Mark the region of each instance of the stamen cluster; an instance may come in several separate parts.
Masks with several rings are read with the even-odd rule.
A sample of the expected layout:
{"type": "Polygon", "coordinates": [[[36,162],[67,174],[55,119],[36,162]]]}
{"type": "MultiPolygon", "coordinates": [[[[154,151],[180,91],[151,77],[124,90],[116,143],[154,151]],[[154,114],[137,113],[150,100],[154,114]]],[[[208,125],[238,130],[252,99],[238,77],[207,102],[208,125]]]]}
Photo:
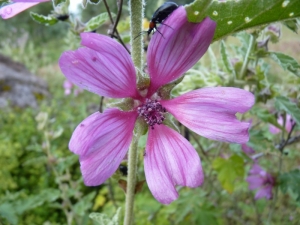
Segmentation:
{"type": "Polygon", "coordinates": [[[146,99],[145,103],[138,107],[137,110],[139,116],[143,116],[147,124],[153,129],[155,124],[161,125],[165,118],[164,115],[166,113],[166,109],[156,100],[146,99]]]}

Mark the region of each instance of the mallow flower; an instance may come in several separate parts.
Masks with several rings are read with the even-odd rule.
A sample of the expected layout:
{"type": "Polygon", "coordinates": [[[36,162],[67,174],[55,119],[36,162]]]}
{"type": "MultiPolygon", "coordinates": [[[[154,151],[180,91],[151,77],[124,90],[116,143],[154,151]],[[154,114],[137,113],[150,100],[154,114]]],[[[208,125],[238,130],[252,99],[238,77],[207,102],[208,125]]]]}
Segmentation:
{"type": "Polygon", "coordinates": [[[164,22],[169,26],[160,26],[159,29],[163,36],[157,32],[153,35],[148,48],[147,61],[150,80],[149,86],[140,91],[137,87],[136,71],[129,54],[119,43],[109,37],[93,33],[81,33],[82,47],[74,51],[68,51],[63,53],[59,61],[60,68],[65,76],[73,83],[98,95],[113,98],[126,98],[131,99],[133,103],[129,110],[123,111],[117,108],[110,108],[101,113],[97,112],[84,119],[77,127],[73,133],[69,145],[69,149],[79,156],[84,183],[89,186],[99,185],[106,181],[117,169],[127,152],[133,136],[133,131],[137,118],[141,117],[149,127],[144,157],[144,168],[147,184],[154,197],[163,204],[168,204],[178,198],[178,193],[174,185],[186,186],[194,188],[202,184],[204,177],[199,156],[191,144],[175,130],[164,124],[167,113],[171,114],[182,124],[200,135],[214,140],[239,143],[246,143],[249,138],[248,131],[250,123],[238,121],[234,115],[238,112],[243,113],[250,109],[254,102],[254,97],[251,93],[241,89],[229,87],[216,87],[194,90],[172,99],[161,94],[161,87],[179,78],[200,59],[207,50],[212,40],[217,23],[206,17],[201,23],[188,23],[184,7],[178,7],[164,22]]]}
{"type": "Polygon", "coordinates": [[[271,199],[273,195],[272,192],[273,187],[275,184],[275,180],[273,176],[264,170],[256,163],[255,162],[249,172],[249,176],[247,177],[247,181],[249,185],[249,189],[252,190],[258,189],[258,190],[255,195],[255,200],[262,198],[271,199]]]}
{"type": "Polygon", "coordinates": [[[3,19],[7,19],[11,18],[25,10],[34,6],[42,2],[46,2],[51,0],[12,0],[12,4],[6,5],[0,8],[0,14],[3,19]]]}
{"type": "MultiPolygon", "coordinates": [[[[291,130],[295,122],[294,121],[292,117],[290,116],[292,115],[286,114],[285,126],[285,130],[289,133],[291,130]]],[[[273,134],[277,134],[281,132],[281,129],[278,128],[271,124],[269,126],[269,131],[273,134]]],[[[283,126],[284,122],[284,119],[282,115],[279,115],[277,121],[279,125],[283,126]]]]}

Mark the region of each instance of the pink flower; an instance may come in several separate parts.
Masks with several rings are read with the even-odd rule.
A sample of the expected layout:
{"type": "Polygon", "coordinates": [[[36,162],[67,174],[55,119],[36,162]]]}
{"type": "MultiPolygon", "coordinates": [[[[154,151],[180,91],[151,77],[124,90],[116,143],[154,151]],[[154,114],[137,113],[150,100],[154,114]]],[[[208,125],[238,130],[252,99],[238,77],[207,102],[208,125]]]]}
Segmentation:
{"type": "MultiPolygon", "coordinates": [[[[289,132],[290,132],[294,123],[293,119],[292,119],[291,115],[287,114],[286,116],[285,127],[286,131],[289,132]]],[[[281,130],[273,125],[270,124],[269,127],[269,131],[273,134],[277,134],[281,132],[281,130]]],[[[284,122],[283,117],[280,115],[277,120],[278,124],[282,126],[283,126],[284,122]]]]}
{"type": "Polygon", "coordinates": [[[66,79],[63,84],[63,88],[65,89],[65,95],[70,95],[72,90],[72,88],[74,88],[73,92],[74,96],[76,96],[84,90],[82,88],[78,88],[74,87],[73,83],[71,82],[67,79],[66,79]]]}
{"type": "Polygon", "coordinates": [[[46,2],[51,0],[12,0],[13,3],[0,8],[0,15],[1,15],[3,19],[8,19],[15,16],[16,15],[27,9],[32,7],[42,2],[46,2]]]}
{"type": "Polygon", "coordinates": [[[251,147],[249,146],[245,143],[244,142],[241,146],[241,147],[245,154],[250,155],[255,153],[255,150],[251,147]]]}
{"type": "Polygon", "coordinates": [[[247,181],[249,184],[249,189],[251,190],[258,189],[258,191],[256,193],[255,198],[256,200],[262,198],[271,199],[272,197],[272,189],[275,184],[275,180],[272,176],[272,175],[263,170],[257,163],[254,163],[249,173],[250,175],[248,176],[247,181]]]}
{"type": "Polygon", "coordinates": [[[69,144],[70,150],[79,156],[83,178],[86,185],[93,186],[99,185],[106,181],[116,170],[126,154],[132,139],[134,126],[138,117],[142,117],[153,129],[149,128],[144,159],[144,168],[147,182],[150,190],[156,199],[163,204],[168,204],[179,197],[174,185],[197,187],[202,184],[204,177],[199,156],[191,144],[177,132],[163,123],[166,114],[170,113],[183,124],[195,132],[205,137],[215,140],[242,143],[247,142],[249,138],[248,131],[249,123],[241,122],[236,119],[235,114],[239,112],[243,113],[250,109],[254,102],[254,98],[252,94],[241,89],[220,87],[198,89],[172,99],[164,99],[157,90],[162,86],[179,78],[201,58],[209,46],[213,37],[216,24],[208,18],[197,24],[187,22],[185,8],[179,7],[163,22],[173,27],[164,26],[158,27],[163,36],[155,32],[150,42],[147,55],[148,70],[151,81],[148,89],[139,91],[136,86],[136,71],[130,56],[119,43],[108,37],[92,33],[81,33],[83,47],[75,51],[68,51],[62,54],[59,63],[62,71],[69,80],[75,84],[99,95],[114,98],[131,98],[133,102],[131,110],[121,111],[116,108],[107,109],[101,115],[98,111],[88,117],[78,125],[73,134],[69,144]]]}

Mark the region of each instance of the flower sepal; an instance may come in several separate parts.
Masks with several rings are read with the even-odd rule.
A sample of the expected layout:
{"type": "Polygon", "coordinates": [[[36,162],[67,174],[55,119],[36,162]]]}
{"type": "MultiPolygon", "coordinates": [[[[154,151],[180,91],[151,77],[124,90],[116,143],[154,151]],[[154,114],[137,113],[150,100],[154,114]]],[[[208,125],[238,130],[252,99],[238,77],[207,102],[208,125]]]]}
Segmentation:
{"type": "Polygon", "coordinates": [[[129,111],[133,109],[134,105],[134,100],[131,98],[123,98],[123,99],[107,104],[108,108],[116,108],[122,111],[129,111]]]}
{"type": "Polygon", "coordinates": [[[177,85],[183,80],[184,76],[184,75],[182,76],[176,80],[170,83],[165,85],[160,88],[159,89],[157,92],[159,96],[161,96],[162,99],[171,99],[171,93],[174,87],[177,85]]]}
{"type": "Polygon", "coordinates": [[[141,118],[143,117],[138,117],[136,121],[135,127],[133,132],[134,132],[135,135],[143,136],[144,135],[147,133],[149,125],[148,127],[148,124],[141,118]]]}

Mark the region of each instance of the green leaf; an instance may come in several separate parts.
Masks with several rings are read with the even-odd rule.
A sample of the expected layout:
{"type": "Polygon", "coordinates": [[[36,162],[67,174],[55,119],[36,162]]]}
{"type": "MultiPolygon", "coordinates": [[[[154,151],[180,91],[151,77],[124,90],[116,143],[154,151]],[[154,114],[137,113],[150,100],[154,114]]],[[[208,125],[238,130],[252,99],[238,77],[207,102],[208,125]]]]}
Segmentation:
{"type": "Polygon", "coordinates": [[[21,214],[25,212],[26,211],[33,209],[46,203],[47,202],[52,202],[59,198],[60,194],[60,191],[56,189],[52,188],[42,190],[39,194],[35,195],[32,195],[25,199],[19,200],[15,202],[15,211],[19,213],[17,214],[21,214]]]}
{"type": "Polygon", "coordinates": [[[82,218],[91,207],[92,209],[93,200],[96,194],[96,192],[92,192],[87,195],[86,195],[82,198],[74,205],[73,209],[76,214],[82,216],[82,218]]]}
{"type": "Polygon", "coordinates": [[[289,19],[300,17],[300,0],[246,0],[232,1],[221,2],[213,0],[197,0],[186,7],[189,22],[201,22],[204,18],[208,16],[217,23],[216,31],[214,37],[214,41],[222,38],[232,33],[277,21],[281,21],[289,19]]]}
{"type": "Polygon", "coordinates": [[[251,112],[257,116],[258,118],[264,122],[272,124],[277,127],[281,129],[283,128],[278,124],[277,119],[274,114],[272,114],[266,109],[264,109],[259,106],[254,106],[253,108],[252,106],[251,112]]]}
{"type": "Polygon", "coordinates": [[[119,223],[119,215],[121,210],[120,206],[111,220],[106,214],[102,213],[92,213],[88,216],[93,220],[96,221],[98,224],[103,225],[118,225],[119,223]]]}
{"type": "Polygon", "coordinates": [[[296,19],[292,19],[294,20],[289,20],[281,22],[285,25],[285,26],[294,32],[297,33],[298,29],[298,24],[296,19]]]}
{"type": "Polygon", "coordinates": [[[296,196],[296,201],[300,201],[300,170],[298,169],[292,171],[287,173],[281,174],[278,178],[279,187],[280,187],[283,193],[285,193],[289,190],[291,190],[296,196]]]}
{"type": "Polygon", "coordinates": [[[224,41],[221,41],[221,47],[220,49],[223,62],[227,71],[233,75],[234,75],[235,78],[235,71],[231,62],[230,61],[229,57],[228,56],[226,46],[224,41]]]}
{"type": "MultiPolygon", "coordinates": [[[[90,31],[96,30],[98,28],[103,24],[109,19],[108,13],[106,12],[104,13],[102,13],[99,15],[90,19],[86,24],[85,31],[89,32],[90,31]]],[[[116,14],[112,14],[113,18],[115,15],[116,14]]]]}
{"type": "Polygon", "coordinates": [[[279,96],[275,98],[275,106],[277,110],[282,110],[286,112],[286,113],[291,115],[294,120],[295,120],[297,124],[300,124],[300,110],[296,104],[292,102],[287,98],[283,96],[279,96]]]}
{"type": "Polygon", "coordinates": [[[291,72],[297,76],[300,77],[300,65],[295,59],[288,55],[282,54],[284,53],[276,52],[270,52],[270,57],[274,60],[285,70],[287,70],[291,72]]]}
{"type": "Polygon", "coordinates": [[[46,16],[42,15],[32,12],[30,12],[30,14],[33,20],[37,22],[46,26],[50,26],[56,24],[58,21],[58,19],[54,17],[50,16],[46,16]]]}
{"type": "MultiPolygon", "coordinates": [[[[5,203],[0,205],[0,219],[1,217],[6,219],[10,224],[14,225],[18,224],[18,217],[16,213],[12,204],[8,203],[5,203]]],[[[1,219],[0,222],[2,221],[1,219]]]]}
{"type": "Polygon", "coordinates": [[[214,169],[218,172],[218,179],[225,190],[229,192],[230,193],[232,193],[234,189],[234,182],[236,179],[244,176],[244,163],[243,158],[237,155],[232,155],[229,159],[225,159],[220,157],[214,160],[212,165],[214,169]]]}

